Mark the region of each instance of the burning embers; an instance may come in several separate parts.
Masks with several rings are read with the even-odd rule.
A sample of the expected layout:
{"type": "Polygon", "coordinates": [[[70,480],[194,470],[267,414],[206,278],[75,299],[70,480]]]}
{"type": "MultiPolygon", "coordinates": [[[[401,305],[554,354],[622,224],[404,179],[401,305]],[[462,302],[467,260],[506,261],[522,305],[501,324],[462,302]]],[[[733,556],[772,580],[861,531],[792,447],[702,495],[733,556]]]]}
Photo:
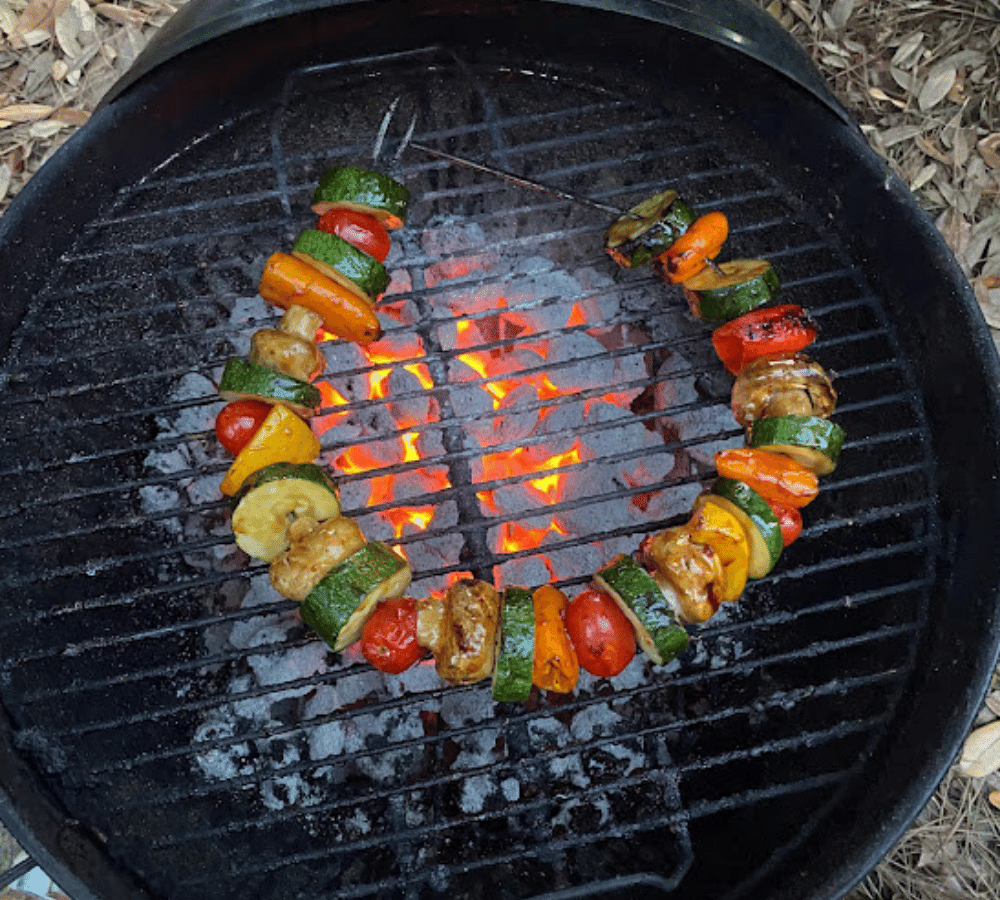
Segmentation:
{"type": "Polygon", "coordinates": [[[648,390],[653,373],[644,347],[650,338],[621,321],[614,285],[596,283],[593,271],[578,280],[562,272],[542,271],[495,286],[482,276],[487,263],[459,264],[453,260],[446,268],[435,264],[425,278],[435,289],[420,299],[388,307],[403,326],[365,350],[342,342],[327,344],[331,373],[323,385],[325,411],[312,424],[323,443],[325,460],[341,478],[344,504],[374,538],[399,541],[419,582],[422,576],[437,578],[420,587],[431,590],[443,587],[441,573],[478,569],[498,584],[583,579],[615,553],[634,549],[635,532],[686,507],[690,494],[673,501],[658,487],[679,465],[657,420],[632,411],[638,397],[648,390]]]}

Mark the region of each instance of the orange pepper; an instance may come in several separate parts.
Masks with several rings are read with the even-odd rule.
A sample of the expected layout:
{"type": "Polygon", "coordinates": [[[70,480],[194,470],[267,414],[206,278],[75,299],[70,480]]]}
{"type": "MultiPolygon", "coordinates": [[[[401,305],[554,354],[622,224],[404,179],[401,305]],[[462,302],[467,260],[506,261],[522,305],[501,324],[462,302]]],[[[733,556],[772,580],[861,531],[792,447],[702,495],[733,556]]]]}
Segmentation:
{"type": "Polygon", "coordinates": [[[284,310],[292,306],[300,306],[315,313],[322,318],[325,331],[365,346],[382,337],[381,325],[371,307],[355,294],[306,262],[289,254],[276,252],[267,260],[258,289],[259,294],[267,302],[284,310]]]}
{"type": "Polygon", "coordinates": [[[819,489],[818,477],[803,465],[778,453],[750,448],[739,448],[721,451],[715,454],[716,467],[719,475],[741,481],[750,486],[766,500],[798,508],[804,507],[817,496],[819,489]]]}
{"type": "Polygon", "coordinates": [[[729,233],[728,221],[724,214],[715,210],[696,219],[676,241],[653,262],[660,277],[672,284],[680,283],[689,279],[705,268],[709,259],[713,259],[720,253],[729,233]]]}
{"type": "Polygon", "coordinates": [[[564,693],[569,693],[575,688],[579,674],[579,663],[575,648],[567,632],[564,620],[568,602],[566,595],[549,584],[536,589],[533,595],[535,615],[535,643],[532,678],[532,682],[541,689],[564,693]]]}
{"type": "Polygon", "coordinates": [[[749,540],[737,517],[720,504],[707,502],[700,505],[694,512],[688,524],[694,542],[708,545],[715,551],[723,565],[724,585],[720,602],[733,602],[740,598],[747,582],[749,561],[749,540]]]}

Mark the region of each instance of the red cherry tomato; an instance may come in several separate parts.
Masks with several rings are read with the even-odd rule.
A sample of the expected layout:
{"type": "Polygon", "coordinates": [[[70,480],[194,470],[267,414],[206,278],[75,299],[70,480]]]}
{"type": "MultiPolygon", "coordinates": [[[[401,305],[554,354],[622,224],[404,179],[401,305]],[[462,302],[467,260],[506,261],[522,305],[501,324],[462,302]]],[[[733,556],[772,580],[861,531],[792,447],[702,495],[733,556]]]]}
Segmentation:
{"type": "Polygon", "coordinates": [[[237,455],[249,441],[272,410],[272,406],[259,400],[234,400],[221,409],[216,419],[215,432],[220,444],[232,455],[237,455]]]}
{"type": "Polygon", "coordinates": [[[799,509],[792,506],[769,500],[765,500],[777,517],[779,522],[784,546],[787,547],[799,537],[803,528],[803,520],[799,509]]]}
{"type": "Polygon", "coordinates": [[[426,651],[417,643],[417,622],[416,601],[409,597],[381,601],[363,629],[361,640],[362,653],[371,664],[382,671],[393,674],[401,673],[412,666],[426,655],[426,651]]]}
{"type": "Polygon", "coordinates": [[[585,590],[570,601],[566,613],[565,622],[567,631],[576,649],[580,665],[594,676],[609,677],[619,674],[635,656],[635,637],[631,624],[612,598],[604,592],[593,590],[585,590]]]}
{"type": "Polygon", "coordinates": [[[362,251],[382,262],[387,258],[390,248],[391,240],[387,231],[377,218],[369,214],[346,208],[334,208],[320,217],[317,224],[318,229],[338,236],[362,251]]]}

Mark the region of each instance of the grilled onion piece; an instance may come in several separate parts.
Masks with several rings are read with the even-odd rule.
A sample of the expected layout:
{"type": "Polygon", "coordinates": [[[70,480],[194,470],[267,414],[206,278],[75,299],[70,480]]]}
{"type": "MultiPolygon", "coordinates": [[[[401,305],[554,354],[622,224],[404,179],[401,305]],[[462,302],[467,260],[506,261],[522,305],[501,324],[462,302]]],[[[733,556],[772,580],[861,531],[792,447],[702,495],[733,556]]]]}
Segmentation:
{"type": "Polygon", "coordinates": [[[500,596],[493,586],[485,582],[472,579],[464,579],[451,584],[444,596],[434,596],[418,600],[417,623],[417,638],[419,643],[433,653],[438,674],[443,679],[455,684],[471,684],[491,676],[494,667],[496,636],[500,615],[500,596]]]}
{"type": "Polygon", "coordinates": [[[800,354],[762,357],[745,368],[736,379],[731,398],[732,411],[737,423],[749,428],[758,419],[787,415],[810,416],[829,418],[836,405],[837,395],[830,375],[817,363],[807,356],[800,354]]]}

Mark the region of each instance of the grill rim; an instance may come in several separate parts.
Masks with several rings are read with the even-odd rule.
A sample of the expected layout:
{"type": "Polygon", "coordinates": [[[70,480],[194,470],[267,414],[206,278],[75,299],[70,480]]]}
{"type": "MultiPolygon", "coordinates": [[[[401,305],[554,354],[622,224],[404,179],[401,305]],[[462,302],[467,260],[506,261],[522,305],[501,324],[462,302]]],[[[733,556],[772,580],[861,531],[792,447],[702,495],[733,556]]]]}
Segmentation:
{"type": "MultiPolygon", "coordinates": [[[[989,405],[993,408],[997,408],[996,384],[1000,381],[995,353],[992,349],[992,343],[980,319],[974,315],[976,310],[970,293],[960,291],[952,298],[956,303],[968,332],[973,336],[974,345],[980,350],[980,355],[974,358],[975,366],[984,383],[991,389],[988,393],[989,405]]],[[[918,216],[916,206],[903,187],[893,180],[886,168],[881,166],[866,153],[860,157],[868,162],[866,175],[884,176],[886,185],[891,188],[895,200],[913,213],[917,226],[914,230],[917,234],[928,239],[930,246],[943,248],[937,236],[922,217],[918,216]]],[[[968,688],[962,697],[962,711],[959,715],[960,727],[962,719],[966,722],[970,721],[982,699],[982,694],[976,689],[968,688]]],[[[976,670],[981,673],[987,666],[989,672],[996,663],[997,649],[987,646],[977,645],[980,653],[976,660],[976,670]]],[[[921,779],[922,800],[910,804],[910,813],[904,814],[910,818],[918,811],[937,783],[937,778],[929,786],[925,783],[926,779],[921,779]]],[[[942,249],[941,255],[933,261],[955,276],[959,269],[952,258],[942,249]]],[[[7,229],[3,227],[15,218],[9,212],[0,225],[0,254],[7,250],[7,231],[13,231],[13,226],[7,229]]],[[[847,136],[843,143],[853,145],[860,151],[864,144],[855,136],[847,136]]],[[[15,826],[10,829],[15,832],[15,838],[26,833],[22,830],[18,832],[16,820],[19,810],[13,810],[11,820],[15,826]]],[[[39,175],[38,189],[33,189],[29,196],[35,198],[36,194],[45,193],[42,186],[46,180],[39,175]]],[[[947,524],[949,535],[961,530],[961,522],[957,525],[947,524]]],[[[73,148],[79,147],[79,152],[84,155],[88,154],[89,146],[79,145],[78,141],[73,148]]],[[[873,863],[884,854],[876,851],[872,855],[873,863]]],[[[151,85],[146,85],[145,89],[151,97],[155,95],[151,85]]],[[[891,846],[892,840],[888,837],[884,842],[885,849],[891,846]]],[[[989,584],[992,594],[995,598],[996,584],[989,584]]],[[[88,894],[75,891],[76,896],[85,898],[88,894]]],[[[861,243],[862,250],[871,251],[871,247],[861,243]]],[[[61,157],[64,163],[70,158],[65,152],[61,157]]],[[[955,510],[945,510],[945,518],[948,514],[955,515],[955,510]]],[[[18,206],[19,210],[27,207],[27,197],[24,203],[18,206]]],[[[36,842],[29,838],[25,846],[30,846],[36,842]]],[[[94,134],[97,126],[88,130],[88,135],[94,134]]],[[[55,177],[57,166],[51,168],[51,174],[55,177]]],[[[71,879],[65,878],[64,885],[72,884],[71,879]]],[[[52,871],[58,873],[58,867],[53,865],[52,871]]],[[[926,373],[918,373],[925,376],[922,383],[926,384],[926,373]]],[[[54,196],[58,196],[59,192],[56,185],[54,196]]],[[[0,812],[7,813],[8,809],[0,808],[0,812]]],[[[987,680],[982,680],[983,692],[987,680]]],[[[891,826],[886,833],[892,832],[894,826],[891,826]]],[[[99,192],[106,191],[106,184],[99,192]]],[[[6,814],[2,817],[8,821],[6,814]]],[[[54,189],[51,183],[48,188],[54,189]]],[[[6,798],[6,790],[2,793],[6,798]]],[[[164,75],[165,80],[171,80],[164,75]]],[[[912,228],[913,222],[908,223],[912,228]]],[[[953,542],[958,538],[952,537],[953,542]]],[[[4,258],[0,255],[0,262],[4,258]]]]}

